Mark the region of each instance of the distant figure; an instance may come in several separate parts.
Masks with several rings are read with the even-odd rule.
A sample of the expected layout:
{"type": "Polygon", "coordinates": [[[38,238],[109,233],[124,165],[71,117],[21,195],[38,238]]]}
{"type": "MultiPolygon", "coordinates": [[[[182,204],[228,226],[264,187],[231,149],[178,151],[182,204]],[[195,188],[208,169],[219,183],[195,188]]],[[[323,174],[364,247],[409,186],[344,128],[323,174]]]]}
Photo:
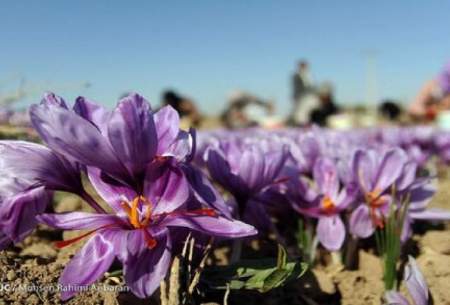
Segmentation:
{"type": "Polygon", "coordinates": [[[434,119],[440,110],[450,110],[450,61],[437,77],[430,81],[426,82],[409,108],[409,113],[414,117],[424,119],[434,119]]]}
{"type": "Polygon", "coordinates": [[[228,106],[222,114],[221,119],[224,125],[228,128],[234,129],[235,128],[243,128],[247,127],[258,126],[263,117],[273,113],[273,103],[270,101],[266,101],[246,92],[240,91],[236,91],[229,97],[228,106]]]}
{"type": "Polygon", "coordinates": [[[308,121],[311,113],[313,109],[318,107],[319,103],[312,81],[310,74],[308,62],[304,61],[300,61],[297,70],[294,74],[292,78],[293,98],[294,105],[292,114],[290,120],[294,125],[302,124],[306,124],[308,121]]]}
{"type": "Polygon", "coordinates": [[[326,82],[321,85],[318,90],[318,95],[320,103],[320,106],[312,111],[310,115],[310,122],[322,126],[327,126],[327,119],[332,115],[338,113],[339,110],[335,103],[334,99],[333,88],[331,84],[326,82]]]}
{"type": "Polygon", "coordinates": [[[188,119],[191,123],[194,126],[198,125],[200,121],[200,115],[193,101],[185,97],[183,97],[171,90],[163,92],[162,99],[163,99],[162,103],[164,106],[169,105],[173,107],[179,114],[181,119],[188,119]]]}
{"type": "Polygon", "coordinates": [[[393,100],[384,100],[380,106],[378,107],[378,111],[381,116],[386,119],[390,121],[397,121],[399,120],[402,113],[402,109],[399,105],[399,103],[393,100]]]}

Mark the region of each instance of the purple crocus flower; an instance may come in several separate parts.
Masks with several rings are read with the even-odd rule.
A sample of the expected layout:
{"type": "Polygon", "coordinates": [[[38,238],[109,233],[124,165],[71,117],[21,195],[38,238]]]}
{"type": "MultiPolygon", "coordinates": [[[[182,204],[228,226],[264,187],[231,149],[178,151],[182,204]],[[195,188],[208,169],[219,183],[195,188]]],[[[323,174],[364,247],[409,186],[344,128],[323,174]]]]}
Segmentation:
{"type": "Polygon", "coordinates": [[[86,198],[81,182],[79,166],[39,144],[21,141],[0,141],[0,171],[2,175],[0,179],[0,224],[1,236],[0,248],[4,248],[12,241],[16,243],[20,241],[33,230],[36,225],[35,215],[43,212],[51,200],[51,191],[55,190],[71,192],[86,198]]]}
{"type": "Polygon", "coordinates": [[[413,161],[409,161],[404,166],[402,175],[399,178],[396,183],[397,201],[400,202],[402,198],[406,198],[409,200],[407,214],[406,212],[402,234],[402,241],[404,241],[410,236],[412,223],[416,220],[422,220],[437,221],[450,220],[450,213],[449,211],[437,208],[428,208],[428,205],[435,193],[436,188],[432,183],[432,179],[429,177],[417,177],[417,171],[418,165],[413,161]]]}
{"type": "Polygon", "coordinates": [[[382,152],[371,150],[360,150],[356,151],[353,161],[354,176],[358,182],[360,190],[362,194],[363,200],[359,205],[352,213],[350,220],[350,230],[352,234],[362,238],[366,238],[373,234],[376,228],[384,226],[384,218],[388,215],[393,198],[391,196],[391,188],[402,173],[405,164],[407,160],[405,153],[401,149],[395,148],[382,152]]]}
{"type": "Polygon", "coordinates": [[[308,187],[302,179],[288,182],[290,187],[288,191],[291,195],[291,201],[295,210],[304,215],[318,219],[317,230],[317,237],[321,244],[327,249],[331,251],[335,251],[340,249],[345,239],[346,233],[345,226],[340,215],[355,199],[355,188],[351,186],[341,188],[337,167],[331,159],[322,157],[317,160],[313,168],[313,180],[315,184],[313,188],[308,187]]]}
{"type": "Polygon", "coordinates": [[[56,152],[89,167],[95,167],[116,180],[134,187],[138,191],[142,188],[141,181],[147,166],[156,159],[163,157],[173,157],[180,161],[189,161],[193,152],[194,141],[189,133],[179,130],[179,117],[175,110],[169,106],[163,108],[156,113],[152,112],[150,105],[143,97],[137,94],[132,94],[120,100],[116,108],[111,112],[96,104],[82,97],[78,98],[74,106],[74,110],[70,110],[62,99],[52,94],[47,94],[40,105],[33,105],[30,110],[31,119],[36,130],[49,147],[56,152]]]}
{"type": "Polygon", "coordinates": [[[403,295],[396,291],[390,291],[386,292],[384,297],[387,305],[429,305],[429,291],[425,279],[419,269],[415,260],[410,255],[409,257],[408,263],[405,267],[404,274],[404,279],[406,286],[413,301],[411,304],[403,295]]]}
{"type": "Polygon", "coordinates": [[[257,225],[259,230],[266,230],[271,223],[263,205],[264,200],[259,200],[258,196],[264,196],[264,191],[270,187],[285,180],[280,175],[288,155],[287,147],[283,147],[275,150],[264,149],[257,143],[247,143],[239,145],[235,142],[229,141],[224,141],[219,143],[219,147],[211,147],[205,151],[206,166],[212,178],[223,187],[232,194],[237,203],[238,215],[247,222],[257,225]],[[256,220],[255,215],[260,218],[256,220]]]}
{"type": "MultiPolygon", "coordinates": [[[[61,242],[58,246],[64,246],[89,235],[93,235],[66,267],[60,278],[60,283],[66,287],[92,284],[106,272],[116,257],[124,264],[124,274],[126,282],[134,294],[142,298],[152,295],[166,275],[172,256],[172,248],[176,227],[199,231],[209,235],[233,238],[255,235],[257,231],[251,226],[224,216],[218,211],[206,206],[198,207],[198,202],[195,203],[195,209],[189,199],[190,189],[186,178],[181,170],[175,166],[153,164],[147,168],[141,195],[128,186],[106,183],[90,171],[90,180],[98,192],[114,211],[114,214],[74,212],[63,214],[43,214],[38,218],[43,222],[53,227],[66,230],[92,230],[76,239],[61,242]]],[[[63,291],[62,300],[72,297],[77,291],[63,291]]]]}

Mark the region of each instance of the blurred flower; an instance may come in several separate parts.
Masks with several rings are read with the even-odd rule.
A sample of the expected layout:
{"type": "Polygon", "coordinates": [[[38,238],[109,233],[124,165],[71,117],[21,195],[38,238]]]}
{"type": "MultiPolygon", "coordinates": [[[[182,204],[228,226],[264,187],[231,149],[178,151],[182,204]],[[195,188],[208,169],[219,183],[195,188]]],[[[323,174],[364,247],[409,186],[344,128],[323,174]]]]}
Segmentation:
{"type": "Polygon", "coordinates": [[[263,205],[264,200],[259,200],[257,196],[263,196],[265,190],[285,180],[280,176],[282,169],[288,156],[288,151],[286,146],[276,149],[264,149],[259,142],[240,144],[233,142],[224,141],[219,143],[218,147],[211,147],[205,152],[206,166],[213,180],[219,184],[232,194],[237,204],[238,214],[241,218],[250,223],[254,224],[259,223],[259,229],[266,229],[270,225],[270,221],[263,205]]]}
{"type": "Polygon", "coordinates": [[[314,184],[309,188],[302,179],[288,181],[288,194],[290,194],[291,202],[295,210],[304,215],[318,219],[317,230],[317,237],[321,244],[327,249],[331,251],[335,251],[340,249],[346,237],[346,229],[340,215],[348,206],[354,202],[356,193],[356,189],[352,186],[341,187],[337,168],[333,161],[328,158],[321,158],[316,161],[313,170],[313,180],[314,184]]]}
{"type": "Polygon", "coordinates": [[[425,279],[419,269],[415,260],[410,255],[409,257],[408,263],[405,267],[404,274],[404,279],[406,286],[413,301],[413,303],[409,303],[407,299],[403,295],[396,291],[387,291],[384,296],[387,305],[429,305],[429,294],[428,287],[426,283],[425,279]]]}
{"type": "Polygon", "coordinates": [[[33,230],[36,225],[35,215],[43,212],[51,200],[51,190],[74,192],[82,196],[84,191],[81,182],[79,166],[41,145],[22,141],[0,141],[0,170],[1,174],[0,183],[0,221],[1,237],[0,248],[4,248],[12,241],[16,243],[20,241],[33,230]]]}
{"type": "Polygon", "coordinates": [[[372,150],[358,150],[355,154],[353,163],[354,175],[356,178],[361,192],[364,199],[352,213],[350,220],[350,229],[351,233],[359,237],[364,238],[371,236],[377,227],[383,228],[384,224],[384,219],[389,213],[393,199],[391,195],[391,188],[402,173],[407,157],[401,149],[391,149],[383,152],[372,150]]]}

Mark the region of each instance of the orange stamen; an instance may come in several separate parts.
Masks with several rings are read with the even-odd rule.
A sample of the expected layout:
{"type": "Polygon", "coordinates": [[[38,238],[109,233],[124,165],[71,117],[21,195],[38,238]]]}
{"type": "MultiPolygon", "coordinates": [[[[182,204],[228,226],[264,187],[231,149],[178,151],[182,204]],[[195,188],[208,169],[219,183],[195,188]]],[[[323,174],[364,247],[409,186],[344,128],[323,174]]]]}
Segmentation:
{"type": "Polygon", "coordinates": [[[143,227],[148,226],[151,220],[152,206],[149,200],[143,196],[136,196],[131,203],[131,208],[129,203],[125,201],[121,203],[122,208],[123,208],[127,215],[130,223],[136,230],[143,227]],[[145,217],[141,222],[139,215],[139,204],[141,201],[144,205],[145,211],[145,217]]]}
{"type": "Polygon", "coordinates": [[[366,195],[366,200],[369,205],[373,207],[379,207],[383,205],[385,202],[380,198],[382,197],[379,191],[375,190],[376,191],[368,192],[366,195]]]}
{"type": "Polygon", "coordinates": [[[367,193],[365,197],[370,209],[370,216],[373,224],[377,227],[382,229],[384,226],[384,221],[382,216],[377,216],[376,211],[376,209],[384,205],[386,202],[381,198],[382,196],[378,190],[373,190],[375,191],[369,192],[367,193]]]}
{"type": "Polygon", "coordinates": [[[334,211],[336,207],[333,201],[329,196],[325,196],[322,200],[322,206],[323,210],[327,213],[332,213],[334,211]]]}
{"type": "Polygon", "coordinates": [[[132,202],[132,203],[131,209],[129,217],[130,222],[135,228],[139,228],[140,226],[138,210],[138,206],[140,198],[141,197],[136,197],[132,202]]]}

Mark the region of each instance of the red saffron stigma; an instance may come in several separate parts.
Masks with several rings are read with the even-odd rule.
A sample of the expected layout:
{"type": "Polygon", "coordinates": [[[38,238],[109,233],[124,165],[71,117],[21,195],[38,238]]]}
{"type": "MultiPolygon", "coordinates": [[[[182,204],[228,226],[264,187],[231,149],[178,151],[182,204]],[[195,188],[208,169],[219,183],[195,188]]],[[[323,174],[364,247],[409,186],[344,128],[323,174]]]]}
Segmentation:
{"type": "Polygon", "coordinates": [[[59,241],[55,242],[54,245],[59,249],[61,249],[65,247],[75,243],[88,236],[92,234],[101,229],[111,227],[115,225],[116,224],[108,224],[110,225],[105,225],[81,235],[71,239],[59,241]]]}
{"type": "Polygon", "coordinates": [[[144,237],[148,248],[151,249],[153,249],[157,244],[157,242],[155,238],[145,229],[143,229],[144,233],[144,237]]]}
{"type": "Polygon", "coordinates": [[[200,208],[202,209],[198,209],[189,211],[186,212],[187,215],[191,215],[204,216],[215,217],[218,215],[216,211],[210,208],[200,208]]]}
{"type": "Polygon", "coordinates": [[[58,241],[54,243],[57,248],[60,249],[75,243],[88,236],[97,231],[99,229],[95,229],[84,234],[71,239],[66,240],[58,241]]]}

